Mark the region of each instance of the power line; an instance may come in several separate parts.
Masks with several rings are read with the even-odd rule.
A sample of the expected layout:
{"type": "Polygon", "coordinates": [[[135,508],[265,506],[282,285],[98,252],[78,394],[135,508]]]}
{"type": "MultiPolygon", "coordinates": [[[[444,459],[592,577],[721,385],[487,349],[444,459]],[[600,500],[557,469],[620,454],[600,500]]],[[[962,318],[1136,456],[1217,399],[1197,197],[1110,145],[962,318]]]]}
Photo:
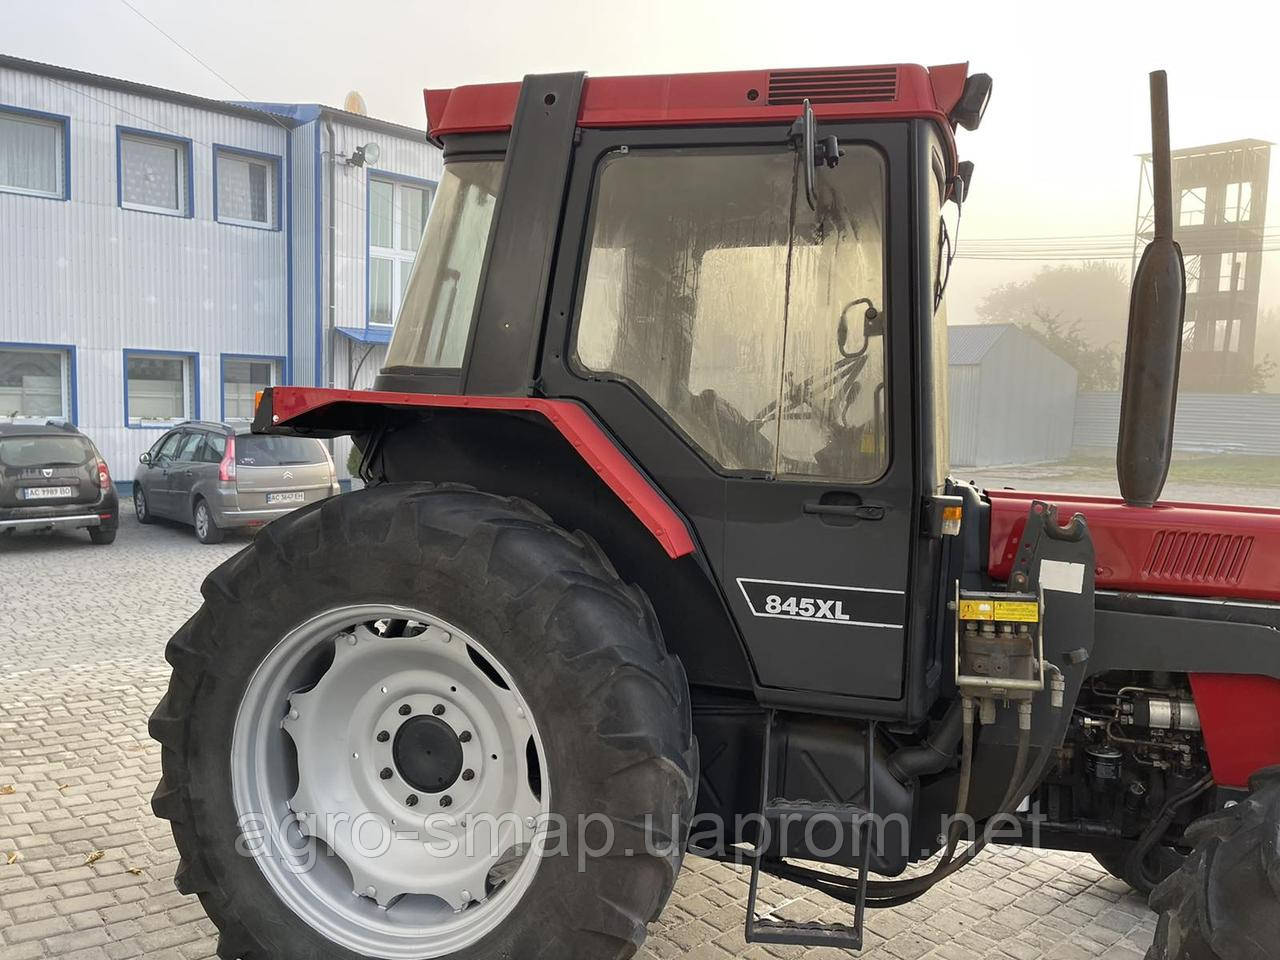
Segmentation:
{"type": "MultiPolygon", "coordinates": [[[[246,101],[253,99],[243,91],[203,59],[185,46],[153,20],[127,0],[118,1],[151,26],[193,60],[200,65],[246,101]]],[[[271,117],[284,129],[290,129],[277,118],[271,117]]]]}

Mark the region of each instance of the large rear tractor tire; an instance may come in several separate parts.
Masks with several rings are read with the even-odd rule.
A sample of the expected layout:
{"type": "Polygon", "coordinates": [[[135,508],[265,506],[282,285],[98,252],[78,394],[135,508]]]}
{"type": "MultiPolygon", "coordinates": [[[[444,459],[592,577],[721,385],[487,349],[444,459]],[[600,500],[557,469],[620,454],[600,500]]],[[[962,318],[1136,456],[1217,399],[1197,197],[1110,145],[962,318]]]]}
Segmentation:
{"type": "Polygon", "coordinates": [[[151,733],[162,745],[163,776],[152,809],[171,823],[181,859],[175,884],[198,896],[220,933],[218,956],[248,960],[482,960],[608,960],[633,956],[674,888],[693,811],[697,760],[686,677],[666,648],[644,593],[623,583],[592,540],[565,532],[530,504],[453,486],[385,484],[327,500],[276,521],[204,581],[204,605],[169,642],[170,688],[151,718],[151,733]]]}
{"type": "Polygon", "coordinates": [[[1280,768],[1270,768],[1253,777],[1248,798],[1195,822],[1185,834],[1194,849],[1182,868],[1158,885],[1151,898],[1151,905],[1160,915],[1154,942],[1146,960],[1277,960],[1280,956],[1280,768]]]}

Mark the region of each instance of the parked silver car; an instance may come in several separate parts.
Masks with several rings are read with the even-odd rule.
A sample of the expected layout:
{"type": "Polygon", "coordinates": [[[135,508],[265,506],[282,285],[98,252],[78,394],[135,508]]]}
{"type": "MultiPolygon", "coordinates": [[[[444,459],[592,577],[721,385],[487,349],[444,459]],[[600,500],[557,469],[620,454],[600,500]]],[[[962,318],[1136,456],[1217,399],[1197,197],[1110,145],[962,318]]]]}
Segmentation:
{"type": "Polygon", "coordinates": [[[260,526],[303,505],[340,493],[334,464],[325,445],[316,439],[255,435],[217,422],[185,422],[165,434],[142,456],[134,478],[133,501],[139,522],[148,523],[160,517],[192,524],[201,543],[218,543],[229,528],[260,526]]]}

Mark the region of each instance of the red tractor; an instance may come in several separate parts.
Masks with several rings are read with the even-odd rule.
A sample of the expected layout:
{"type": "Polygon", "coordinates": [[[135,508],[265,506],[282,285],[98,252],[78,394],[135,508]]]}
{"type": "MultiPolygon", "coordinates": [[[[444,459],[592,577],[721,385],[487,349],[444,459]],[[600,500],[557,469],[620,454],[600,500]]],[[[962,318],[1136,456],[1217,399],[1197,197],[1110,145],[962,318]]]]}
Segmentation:
{"type": "Polygon", "coordinates": [[[992,83],[966,66],[893,66],[643,77],[528,76],[523,82],[426,91],[430,137],[444,149],[445,170],[385,366],[373,392],[278,386],[260,398],[258,432],[355,439],[366,487],[280,519],[206,579],[203,607],[170,641],[171,687],[150,721],[164,758],[154,812],[171,822],[181,856],[177,887],[198,895],[221,933],[219,956],[250,960],[631,957],[667,901],[686,852],[750,866],[747,941],[860,948],[865,908],[904,905],[968,863],[992,840],[1093,853],[1110,872],[1147,892],[1161,915],[1151,958],[1242,960],[1280,957],[1280,511],[1158,502],[1170,456],[1184,290],[1181,255],[1173,239],[1163,74],[1152,77],[1159,224],[1134,282],[1118,466],[1123,500],[981,490],[948,478],[945,289],[952,251],[943,210],[966,199],[973,165],[958,161],[954,132],[979,126],[992,83]],[[815,887],[850,905],[844,924],[793,923],[757,914],[761,873],[815,887]]]}

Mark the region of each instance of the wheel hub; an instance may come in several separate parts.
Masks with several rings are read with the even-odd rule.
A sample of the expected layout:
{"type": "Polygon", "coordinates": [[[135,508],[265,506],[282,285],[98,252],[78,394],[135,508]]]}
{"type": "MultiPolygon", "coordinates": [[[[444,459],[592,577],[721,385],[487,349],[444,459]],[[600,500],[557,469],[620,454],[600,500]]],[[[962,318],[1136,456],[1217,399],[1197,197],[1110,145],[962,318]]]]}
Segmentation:
{"type": "Polygon", "coordinates": [[[393,753],[395,769],[403,780],[418,791],[429,794],[440,794],[454,785],[463,774],[464,764],[463,749],[457,734],[451,726],[435,716],[410,716],[394,735],[393,753]]]}
{"type": "Polygon", "coordinates": [[[259,668],[242,700],[235,736],[233,782],[240,816],[284,809],[290,815],[267,826],[270,853],[257,859],[260,868],[291,908],[315,928],[354,952],[397,960],[439,957],[464,949],[493,929],[520,900],[537,871],[551,803],[542,743],[532,717],[512,678],[481,645],[451,625],[420,612],[398,607],[349,607],[323,614],[286,636],[259,668]],[[299,853],[311,844],[320,855],[299,853]]]}

